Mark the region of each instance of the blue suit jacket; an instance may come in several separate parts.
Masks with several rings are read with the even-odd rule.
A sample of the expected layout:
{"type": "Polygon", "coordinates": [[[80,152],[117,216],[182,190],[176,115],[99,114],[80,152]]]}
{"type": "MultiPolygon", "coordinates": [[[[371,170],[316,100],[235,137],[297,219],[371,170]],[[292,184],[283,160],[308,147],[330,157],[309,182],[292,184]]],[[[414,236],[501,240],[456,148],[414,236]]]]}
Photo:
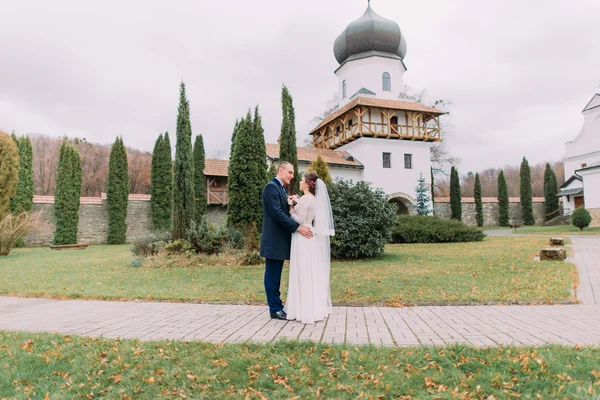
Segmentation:
{"type": "Polygon", "coordinates": [[[279,260],[289,260],[290,256],[291,238],[292,233],[298,229],[299,224],[290,217],[286,193],[280,182],[275,178],[267,184],[263,190],[262,198],[263,210],[263,224],[260,248],[260,255],[265,258],[279,260]]]}

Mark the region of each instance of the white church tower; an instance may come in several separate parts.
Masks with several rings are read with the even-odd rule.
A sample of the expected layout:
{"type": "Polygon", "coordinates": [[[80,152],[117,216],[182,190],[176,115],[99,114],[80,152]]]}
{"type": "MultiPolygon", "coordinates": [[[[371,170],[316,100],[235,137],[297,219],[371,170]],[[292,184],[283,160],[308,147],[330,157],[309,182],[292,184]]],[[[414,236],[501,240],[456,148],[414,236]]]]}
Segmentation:
{"type": "Polygon", "coordinates": [[[390,198],[399,204],[402,211],[408,211],[406,207],[415,203],[415,187],[421,174],[430,184],[430,150],[434,143],[441,140],[439,117],[444,112],[418,103],[404,93],[403,76],[407,69],[404,63],[407,48],[406,41],[397,23],[377,15],[369,5],[363,16],[348,25],[335,41],[334,54],[340,65],[335,72],[339,80],[339,106],[311,132],[314,146],[319,149],[333,149],[347,152],[360,161],[364,166],[362,179],[375,187],[382,188],[390,198]]]}

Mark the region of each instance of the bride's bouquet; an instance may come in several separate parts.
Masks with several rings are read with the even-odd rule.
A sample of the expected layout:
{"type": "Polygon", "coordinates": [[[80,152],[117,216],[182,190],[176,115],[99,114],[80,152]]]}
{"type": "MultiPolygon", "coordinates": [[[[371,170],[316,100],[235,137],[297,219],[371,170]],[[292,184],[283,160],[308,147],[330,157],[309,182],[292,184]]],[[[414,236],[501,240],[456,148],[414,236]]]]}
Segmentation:
{"type": "Polygon", "coordinates": [[[300,198],[298,195],[295,194],[293,195],[288,196],[287,200],[288,204],[290,207],[294,207],[296,205],[300,198]]]}

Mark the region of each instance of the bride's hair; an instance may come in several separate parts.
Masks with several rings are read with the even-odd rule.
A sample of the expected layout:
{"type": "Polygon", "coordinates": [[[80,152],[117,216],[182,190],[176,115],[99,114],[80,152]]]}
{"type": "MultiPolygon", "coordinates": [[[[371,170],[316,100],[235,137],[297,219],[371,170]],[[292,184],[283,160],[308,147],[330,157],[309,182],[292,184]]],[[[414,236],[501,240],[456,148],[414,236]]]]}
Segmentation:
{"type": "Polygon", "coordinates": [[[309,187],[309,190],[311,194],[315,195],[316,191],[316,184],[319,177],[317,174],[313,173],[308,173],[304,175],[304,177],[309,187]]]}

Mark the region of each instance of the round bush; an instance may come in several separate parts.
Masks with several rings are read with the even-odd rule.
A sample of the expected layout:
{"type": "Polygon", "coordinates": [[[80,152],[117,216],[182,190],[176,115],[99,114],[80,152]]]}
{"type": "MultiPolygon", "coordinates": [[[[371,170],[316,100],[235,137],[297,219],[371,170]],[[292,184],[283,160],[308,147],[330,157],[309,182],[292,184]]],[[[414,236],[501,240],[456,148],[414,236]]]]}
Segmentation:
{"type": "Polygon", "coordinates": [[[576,226],[581,230],[589,226],[592,220],[590,213],[582,206],[580,206],[572,213],[571,218],[572,225],[576,226]]]}
{"type": "Polygon", "coordinates": [[[482,230],[467,226],[463,223],[459,221],[430,216],[399,216],[393,229],[392,238],[392,243],[438,243],[467,242],[480,241],[484,239],[486,235],[482,230]]]}
{"type": "Polygon", "coordinates": [[[395,220],[396,206],[388,202],[385,193],[381,190],[372,188],[366,183],[339,180],[329,185],[329,192],[335,225],[335,235],[331,241],[331,247],[332,257],[339,259],[366,258],[375,257],[383,254],[385,245],[390,241],[392,228],[395,220]]]}

